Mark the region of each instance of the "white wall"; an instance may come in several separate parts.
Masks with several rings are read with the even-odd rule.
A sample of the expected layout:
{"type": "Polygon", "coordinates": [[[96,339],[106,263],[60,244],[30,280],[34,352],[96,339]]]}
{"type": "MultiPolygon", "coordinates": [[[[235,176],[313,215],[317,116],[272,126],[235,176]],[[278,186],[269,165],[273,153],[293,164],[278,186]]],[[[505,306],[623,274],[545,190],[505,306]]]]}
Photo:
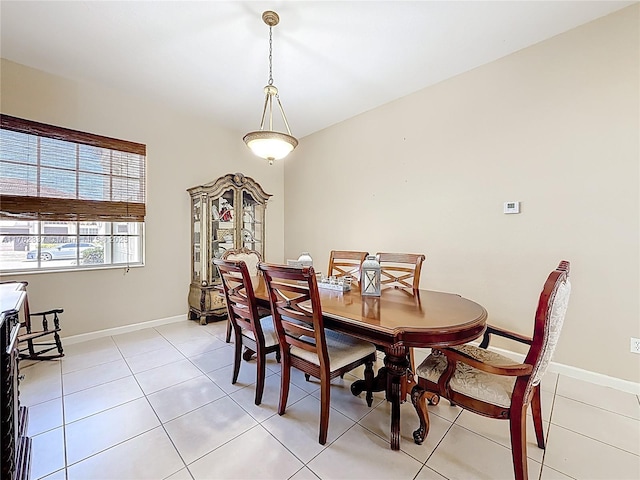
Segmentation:
{"type": "Polygon", "coordinates": [[[640,383],[640,356],[629,353],[629,337],[640,337],[639,282],[639,113],[639,11],[638,4],[304,138],[293,160],[285,162],[285,258],[295,258],[302,250],[311,252],[318,270],[326,270],[330,249],[426,253],[421,287],[459,293],[486,306],[491,323],[530,335],[537,299],[546,276],[563,258],[572,262],[573,292],[563,333],[555,357],[556,362],[640,383]],[[521,215],[503,215],[503,201],[521,200],[521,215]]]}
{"type": "Polygon", "coordinates": [[[29,296],[32,309],[63,307],[63,334],[68,336],[152,320],[186,314],[190,271],[190,200],[186,188],[211,181],[224,174],[240,172],[255,179],[272,196],[267,207],[266,259],[275,262],[283,261],[283,165],[268,166],[266,161],[253,156],[242,142],[242,133],[230,131],[201,118],[192,117],[157,104],[148,103],[138,98],[97,86],[70,81],[2,59],[1,68],[1,99],[2,113],[59,126],[146,144],[147,150],[146,265],[141,268],[132,268],[125,274],[124,269],[3,276],[2,280],[20,279],[29,281],[29,296]]]}

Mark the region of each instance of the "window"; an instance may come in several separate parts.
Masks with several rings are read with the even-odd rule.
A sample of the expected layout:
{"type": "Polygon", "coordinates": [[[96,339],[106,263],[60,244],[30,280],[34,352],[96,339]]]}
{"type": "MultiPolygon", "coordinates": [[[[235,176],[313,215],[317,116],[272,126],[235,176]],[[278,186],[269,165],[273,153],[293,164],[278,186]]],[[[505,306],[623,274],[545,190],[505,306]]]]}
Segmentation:
{"type": "Polygon", "coordinates": [[[145,177],[146,145],[80,132],[8,116],[1,114],[0,137],[0,270],[4,272],[79,269],[104,266],[141,265],[143,261],[143,241],[146,190],[145,177]]]}

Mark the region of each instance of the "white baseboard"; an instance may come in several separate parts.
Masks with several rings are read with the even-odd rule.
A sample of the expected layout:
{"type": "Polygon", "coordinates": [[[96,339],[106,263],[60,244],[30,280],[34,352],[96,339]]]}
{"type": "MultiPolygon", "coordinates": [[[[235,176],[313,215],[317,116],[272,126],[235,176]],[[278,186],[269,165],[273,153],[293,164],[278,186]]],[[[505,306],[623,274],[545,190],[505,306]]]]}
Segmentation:
{"type": "MultiPolygon", "coordinates": [[[[557,373],[562,375],[600,385],[609,387],[636,395],[640,395],[640,383],[617,378],[567,365],[551,362],[548,370],[553,373],[557,373]]],[[[68,345],[104,337],[121,334],[181,321],[188,320],[185,314],[161,319],[144,322],[82,334],[67,337],[63,337],[63,343],[68,345]]],[[[524,360],[524,355],[499,348],[490,347],[490,349],[521,362],[524,360]]]]}
{"type": "Polygon", "coordinates": [[[118,327],[111,328],[83,334],[74,335],[62,338],[64,344],[68,345],[96,339],[104,337],[126,333],[176,322],[187,320],[187,315],[178,315],[171,317],[144,322],[118,327]]]}
{"type": "Polygon", "coordinates": [[[575,367],[552,362],[549,367],[549,371],[555,373],[600,385],[612,388],[637,395],[640,395],[640,383],[637,383],[630,381],[613,377],[598,373],[585,370],[575,367]]]}
{"type": "MultiPolygon", "coordinates": [[[[638,383],[589,371],[575,367],[554,362],[550,362],[548,369],[549,372],[558,374],[596,384],[612,388],[637,395],[640,395],[640,383],[638,383]]],[[[515,353],[501,348],[489,347],[489,349],[496,352],[522,362],[525,357],[523,354],[515,353]]]]}

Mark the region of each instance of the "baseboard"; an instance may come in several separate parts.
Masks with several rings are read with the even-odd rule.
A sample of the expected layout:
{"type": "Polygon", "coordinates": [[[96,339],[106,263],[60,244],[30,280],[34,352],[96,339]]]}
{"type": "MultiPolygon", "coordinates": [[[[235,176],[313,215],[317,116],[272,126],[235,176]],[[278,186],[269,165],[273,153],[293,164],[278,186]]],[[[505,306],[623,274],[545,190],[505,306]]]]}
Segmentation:
{"type": "Polygon", "coordinates": [[[96,339],[104,337],[122,334],[144,329],[187,320],[187,315],[178,315],[176,316],[170,317],[117,327],[82,334],[74,335],[62,338],[64,344],[68,345],[96,339]]]}
{"type": "Polygon", "coordinates": [[[613,377],[598,373],[585,370],[575,367],[552,362],[549,367],[549,371],[570,377],[586,381],[592,383],[612,388],[637,395],[640,395],[640,383],[637,383],[630,381],[613,377]]]}
{"type": "MultiPolygon", "coordinates": [[[[575,367],[558,363],[552,361],[549,365],[548,371],[554,373],[596,384],[612,388],[637,395],[640,395],[640,383],[638,383],[589,371],[575,367]]],[[[505,349],[490,347],[489,349],[496,352],[522,362],[526,356],[505,349]]]]}

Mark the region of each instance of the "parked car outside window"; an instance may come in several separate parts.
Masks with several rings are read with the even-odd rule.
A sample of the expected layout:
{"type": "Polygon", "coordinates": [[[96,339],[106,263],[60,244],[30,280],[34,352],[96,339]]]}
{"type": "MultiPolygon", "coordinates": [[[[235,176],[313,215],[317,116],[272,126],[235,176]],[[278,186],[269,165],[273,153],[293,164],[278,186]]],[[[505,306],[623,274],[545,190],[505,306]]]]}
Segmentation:
{"type": "MultiPolygon", "coordinates": [[[[46,261],[58,259],[76,259],[78,256],[78,249],[81,253],[88,249],[100,248],[102,247],[89,243],[68,243],[46,248],[41,248],[40,253],[40,257],[42,261],[46,261]]],[[[37,248],[28,252],[26,257],[29,261],[37,258],[38,252],[37,248]]]]}

